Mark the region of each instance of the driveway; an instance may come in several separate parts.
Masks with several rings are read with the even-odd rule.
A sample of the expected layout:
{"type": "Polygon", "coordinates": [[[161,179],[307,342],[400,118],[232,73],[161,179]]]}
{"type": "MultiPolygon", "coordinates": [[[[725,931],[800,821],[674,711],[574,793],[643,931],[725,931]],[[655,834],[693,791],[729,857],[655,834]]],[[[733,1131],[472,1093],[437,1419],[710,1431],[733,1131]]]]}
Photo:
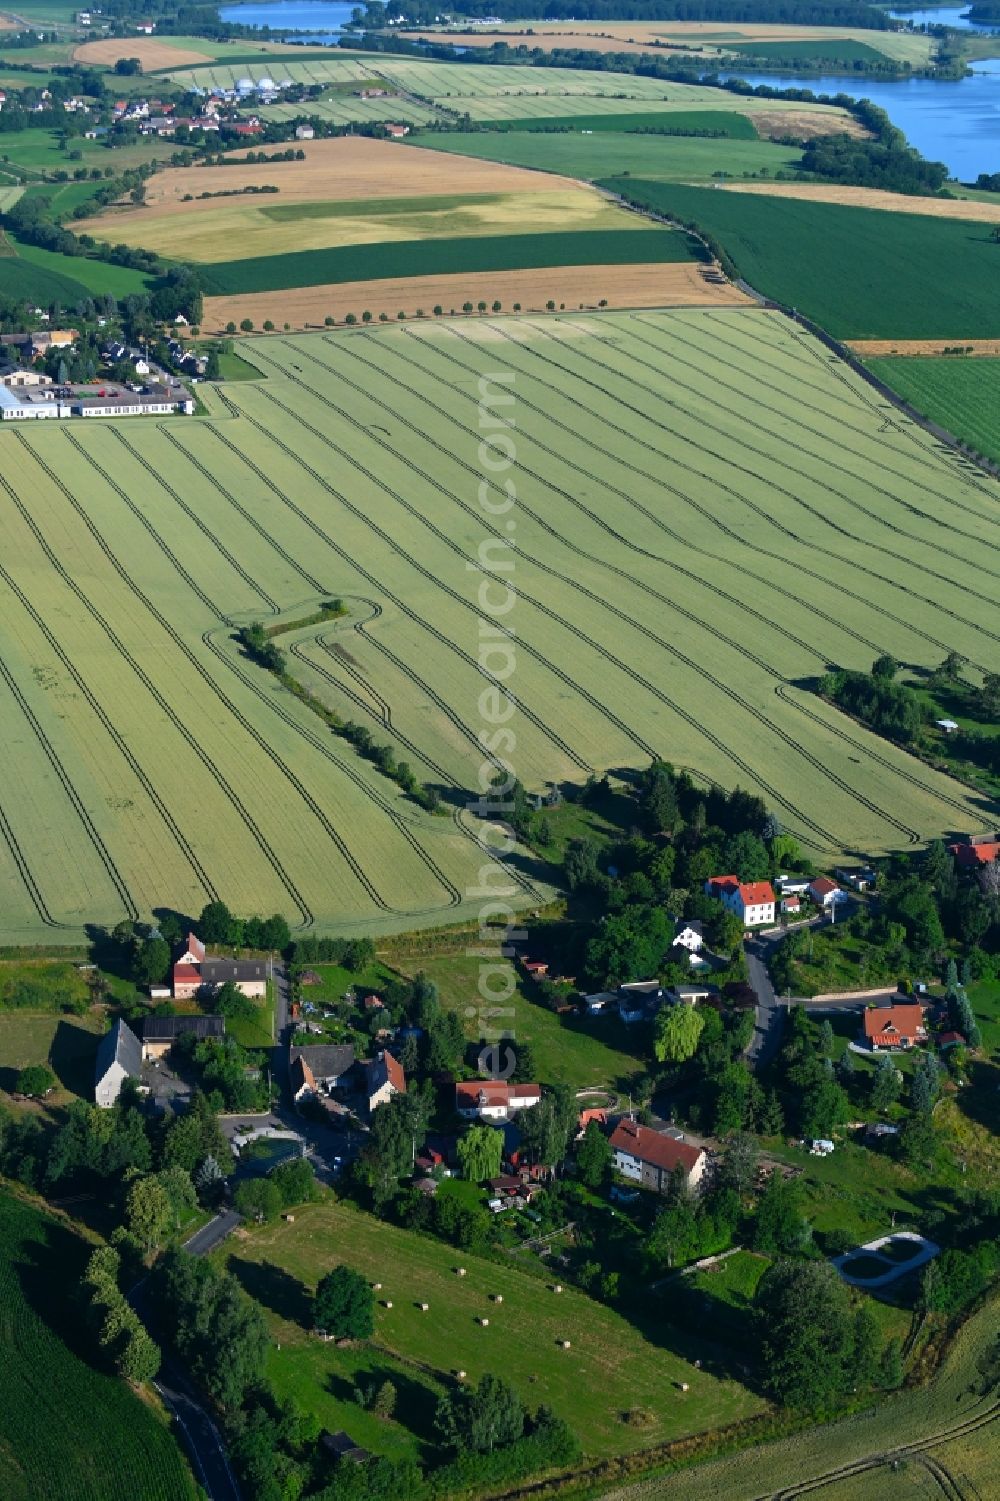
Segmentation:
{"type": "Polygon", "coordinates": [[[200,1229],[184,1244],[183,1249],[195,1257],[203,1257],[224,1241],[241,1221],[240,1215],[233,1210],[225,1210],[216,1215],[211,1221],[200,1229]]]}

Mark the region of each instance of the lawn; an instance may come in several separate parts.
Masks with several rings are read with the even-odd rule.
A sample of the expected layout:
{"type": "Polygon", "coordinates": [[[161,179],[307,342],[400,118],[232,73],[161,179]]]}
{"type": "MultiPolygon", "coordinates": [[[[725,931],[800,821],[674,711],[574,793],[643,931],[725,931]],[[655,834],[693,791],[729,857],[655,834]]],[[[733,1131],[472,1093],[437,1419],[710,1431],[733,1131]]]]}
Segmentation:
{"type": "MultiPolygon", "coordinates": [[[[457,924],[479,914],[483,828],[466,809],[483,760],[477,580],[468,567],[500,524],[479,509],[480,386],[502,375],[517,395],[516,658],[517,773],[529,791],[663,756],[723,785],[753,788],[824,865],[845,849],[888,850],[983,822],[975,795],[849,721],[802,686],[832,660],[865,669],[882,649],[913,665],[933,666],[953,647],[980,669],[994,658],[987,624],[999,573],[991,561],[995,501],[918,429],[887,424],[887,407],[809,336],[775,314],[735,309],[486,318],[258,339],[246,347],[268,379],[228,384],[212,419],[29,425],[0,429],[0,633],[0,738],[5,770],[0,877],[1,941],[78,943],[83,925],[166,907],[197,913],[216,892],[234,911],[283,911],[294,928],[354,937],[457,924]],[[349,614],[282,637],[296,676],[328,709],[367,728],[441,793],[443,812],[427,813],[235,646],[233,622],[302,617],[334,594],[347,600],[349,614]]],[[[550,866],[519,850],[502,881],[515,908],[544,906],[552,897],[550,866]]],[[[590,1077],[619,1078],[632,1046],[584,1027],[590,1077]]],[[[565,1044],[561,1023],[525,1002],[524,1016],[553,1059],[565,1044]]]]}
{"type": "Polygon", "coordinates": [[[611,178],[599,184],[642,205],[698,226],[719,241],[744,278],[760,292],[797,308],[839,338],[969,338],[1000,334],[1000,305],[992,295],[997,249],[987,224],[779,198],[611,178]],[[939,276],[941,265],[948,265],[948,277],[939,276]]]}
{"type": "MultiPolygon", "coordinates": [[[[512,1014],[489,1014],[478,988],[482,961],[469,954],[444,957],[422,956],[412,961],[412,973],[422,970],[438,985],[442,1006],[463,1016],[469,1041],[480,1040],[484,1028],[502,1028],[513,1035],[507,1044],[515,1051],[519,1042],[528,1042],[539,1079],[547,1083],[565,1083],[576,1089],[597,1085],[627,1089],[627,1081],[642,1065],[644,1056],[642,1028],[627,1029],[616,1015],[582,1019],[574,1015],[560,1016],[529,997],[530,983],[517,976],[516,990],[503,1004],[512,1014]]],[[[409,973],[411,965],[400,959],[400,967],[409,973]]]]}
{"type": "Polygon", "coordinates": [[[93,1369],[81,1355],[92,1342],[82,1323],[77,1284],[90,1247],[58,1221],[7,1193],[0,1199],[0,1340],[5,1356],[0,1366],[0,1441],[4,1501],[140,1501],[194,1501],[195,1486],[164,1418],[120,1381],[93,1369]]]}
{"type": "Polygon", "coordinates": [[[899,393],[913,408],[987,457],[1000,463],[1000,358],[973,358],[953,356],[926,357],[912,356],[869,359],[866,363],[873,373],[899,393]]]}
{"type": "Polygon", "coordinates": [[[266,998],[262,1003],[254,1002],[254,1016],[245,1018],[231,1018],[227,1020],[226,1031],[236,1039],[244,1048],[257,1049],[269,1049],[274,1045],[275,995],[273,981],[268,981],[266,998]]]}
{"type": "Polygon", "coordinates": [[[11,1093],[16,1087],[16,1078],[20,1070],[31,1064],[44,1064],[51,1068],[58,1082],[58,1093],[50,1097],[57,1104],[72,1095],[88,1099],[93,1095],[97,1046],[104,1029],[99,1016],[78,1017],[28,1011],[2,1011],[0,1015],[0,1089],[11,1093]]]}
{"type": "Polygon", "coordinates": [[[268,1374],[280,1393],[292,1389],[326,1427],[345,1429],[378,1453],[432,1441],[433,1400],[460,1367],[473,1382],[486,1372],[500,1370],[531,1406],[547,1403],[574,1428],[588,1457],[621,1454],[636,1446],[635,1434],[621,1418],[631,1408],[647,1409],[653,1421],[640,1431],[643,1446],[729,1422],[758,1410],[761,1403],[736,1382],[718,1379],[677,1354],[666,1330],[653,1315],[642,1329],[568,1286],[559,1296],[536,1277],[379,1221],[352,1206],[328,1201],[296,1211],[295,1223],[271,1226],[231,1241],[217,1254],[263,1305],[281,1349],[270,1354],[268,1374]],[[346,1262],[381,1284],[372,1351],[385,1373],[400,1381],[406,1398],[396,1407],[401,1422],[384,1428],[351,1403],[349,1393],[359,1356],[312,1340],[308,1298],[320,1276],[339,1262],[346,1262]],[[454,1269],[461,1263],[468,1274],[459,1280],[454,1269]]]}

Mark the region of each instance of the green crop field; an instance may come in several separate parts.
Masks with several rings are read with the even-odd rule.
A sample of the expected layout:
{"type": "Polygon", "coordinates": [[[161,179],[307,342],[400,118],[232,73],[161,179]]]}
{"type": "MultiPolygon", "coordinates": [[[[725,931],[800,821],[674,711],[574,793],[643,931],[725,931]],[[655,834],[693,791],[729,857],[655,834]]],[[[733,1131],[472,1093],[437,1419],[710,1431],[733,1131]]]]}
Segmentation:
{"type": "Polygon", "coordinates": [[[92,1369],[77,1352],[86,1342],[73,1296],[89,1247],[60,1223],[5,1192],[0,1197],[0,1343],[4,1357],[0,1367],[0,1476],[4,1501],[194,1501],[195,1487],[165,1421],[135,1396],[124,1383],[92,1369]]]}
{"type": "Polygon", "coordinates": [[[530,1406],[547,1403],[576,1430],[586,1455],[599,1458],[636,1448],[636,1432],[622,1418],[631,1408],[645,1409],[652,1419],[640,1432],[643,1446],[702,1430],[752,1414],[763,1403],[737,1382],[694,1368],[699,1342],[681,1337],[654,1316],[635,1323],[570,1288],[556,1295],[539,1278],[376,1220],[349,1205],[327,1201],[296,1210],[295,1223],[267,1227],[217,1253],[265,1309],[278,1343],[269,1352],[267,1373],[278,1394],[292,1393],[330,1429],[344,1428],[376,1452],[394,1452],[420,1444],[433,1453],[433,1404],[459,1368],[475,1383],[484,1372],[500,1370],[530,1406]],[[377,1305],[374,1348],[343,1352],[310,1337],[309,1299],[320,1277],[340,1261],[354,1266],[381,1285],[391,1310],[377,1305]],[[397,1423],[385,1424],[350,1399],[359,1354],[365,1367],[375,1358],[380,1372],[400,1382],[407,1399],[397,1407],[397,1423]],[[460,1262],[468,1274],[459,1280],[454,1269],[460,1262]]]}
{"type": "Polygon", "coordinates": [[[651,129],[683,131],[710,131],[726,137],[756,141],[757,134],[748,116],[729,110],[693,110],[673,109],[665,110],[616,114],[606,113],[533,117],[496,122],[505,131],[538,131],[571,129],[579,132],[622,133],[635,133],[651,129]]]}
{"type": "Polygon", "coordinates": [[[118,298],[145,291],[153,278],[139,271],[83,256],[68,256],[25,243],[13,235],[9,237],[15,246],[22,273],[32,276],[39,271],[45,275],[52,275],[77,284],[85,290],[76,296],[95,296],[109,293],[118,298]]]}
{"type": "Polygon", "coordinates": [[[817,38],[800,40],[764,40],[735,42],[726,47],[738,57],[752,59],[755,66],[759,66],[761,58],[781,63],[791,68],[801,63],[863,62],[868,64],[885,62],[886,53],[865,42],[846,38],[828,40],[817,38]]]}
{"type": "Polygon", "coordinates": [[[925,1501],[932,1496],[986,1497],[995,1477],[999,1411],[995,1382],[983,1378],[991,1362],[994,1370],[998,1305],[995,1296],[960,1328],[938,1372],[928,1384],[881,1398],[876,1405],[837,1423],[817,1426],[775,1443],[763,1444],[680,1473],[674,1480],[664,1474],[598,1492],[602,1501],[654,1501],[674,1490],[687,1501],[750,1501],[773,1493],[790,1499],[807,1494],[821,1501],[925,1501]],[[899,1450],[901,1463],[895,1471],[886,1466],[887,1452],[899,1450]]]}
{"type": "MultiPolygon", "coordinates": [[[[432,131],[419,132],[413,141],[416,146],[592,180],[614,178],[627,173],[633,179],[680,180],[709,180],[718,171],[734,176],[766,169],[770,173],[793,170],[801,159],[800,149],[757,139],[712,138],[596,131],[590,136],[579,132],[535,133],[519,127],[515,130],[436,133],[432,131]]],[[[732,116],[733,120],[746,121],[744,116],[732,116]]]]}
{"type": "Polygon", "coordinates": [[[1000,462],[1000,358],[929,357],[878,357],[865,362],[872,372],[898,392],[919,412],[970,444],[980,453],[1000,462]]]}
{"type": "Polygon", "coordinates": [[[359,280],[529,268],[683,262],[694,259],[687,238],[674,232],[656,233],[624,227],[615,229],[476,236],[467,238],[380,242],[204,264],[199,267],[203,288],[208,295],[230,295],[359,280]]]}
{"type": "MultiPolygon", "coordinates": [[[[374,933],[458,920],[468,913],[483,854],[463,806],[483,762],[481,697],[496,667],[480,659],[479,560],[515,542],[517,772],[529,788],[663,755],[707,779],[754,788],[815,855],[893,848],[984,820],[976,796],[840,716],[802,685],[833,661],[864,668],[883,650],[908,663],[936,664],[952,648],[979,670],[997,667],[995,485],[937,446],[788,320],[750,308],[421,324],[245,341],[239,351],[268,377],[211,391],[211,417],[0,428],[0,627],[5,643],[1,681],[0,912],[10,942],[78,938],[80,926],[166,905],[192,912],[218,894],[237,911],[284,911],[294,925],[374,933]],[[450,816],[426,814],[234,647],[235,624],[280,615],[292,621],[329,596],[345,598],[349,616],[283,636],[292,673],[329,706],[365,725],[443,794],[450,816]],[[511,533],[480,507],[479,381],[499,373],[516,394],[516,504],[511,533]]],[[[535,904],[547,890],[535,864],[511,866],[517,900],[535,904]]]]}
{"type": "Polygon", "coordinates": [[[744,278],[761,293],[797,308],[839,338],[962,339],[1000,334],[1000,302],[993,294],[999,251],[988,224],[662,183],[636,182],[619,177],[599,184],[640,204],[698,226],[718,239],[744,278]]]}
{"type": "MultiPolygon", "coordinates": [[[[7,248],[0,256],[0,296],[12,299],[31,298],[43,306],[55,304],[74,306],[90,294],[84,284],[60,269],[44,265],[31,263],[15,252],[12,237],[5,236],[4,243],[7,248]]],[[[63,262],[67,266],[78,264],[77,258],[54,256],[54,262],[63,262]]]]}

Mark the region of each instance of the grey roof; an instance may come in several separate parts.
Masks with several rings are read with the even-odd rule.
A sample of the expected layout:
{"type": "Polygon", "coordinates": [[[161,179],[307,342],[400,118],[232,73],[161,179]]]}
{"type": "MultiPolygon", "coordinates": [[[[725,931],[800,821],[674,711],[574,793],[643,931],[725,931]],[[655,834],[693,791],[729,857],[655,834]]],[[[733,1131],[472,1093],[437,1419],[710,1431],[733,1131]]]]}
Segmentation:
{"type": "Polygon", "coordinates": [[[222,958],[206,958],[200,962],[200,970],[203,983],[210,985],[220,985],[226,982],[262,981],[267,979],[267,963],[263,960],[234,960],[222,958]]]}
{"type": "Polygon", "coordinates": [[[143,1041],[149,1042],[173,1041],[178,1037],[187,1033],[192,1033],[200,1038],[225,1036],[225,1020],[223,1016],[209,1015],[178,1015],[174,1016],[148,1016],[143,1021],[143,1041]]]}
{"type": "Polygon", "coordinates": [[[355,1051],[353,1045],[327,1045],[293,1046],[289,1048],[289,1063],[294,1062],[296,1058],[301,1057],[311,1070],[316,1079],[338,1078],[345,1074],[355,1063],[355,1051]]]}
{"type": "Polygon", "coordinates": [[[123,1019],[119,1018],[108,1033],[102,1039],[98,1047],[96,1063],[96,1077],[99,1082],[104,1077],[116,1061],[130,1077],[141,1078],[142,1050],[139,1040],[123,1019]]]}

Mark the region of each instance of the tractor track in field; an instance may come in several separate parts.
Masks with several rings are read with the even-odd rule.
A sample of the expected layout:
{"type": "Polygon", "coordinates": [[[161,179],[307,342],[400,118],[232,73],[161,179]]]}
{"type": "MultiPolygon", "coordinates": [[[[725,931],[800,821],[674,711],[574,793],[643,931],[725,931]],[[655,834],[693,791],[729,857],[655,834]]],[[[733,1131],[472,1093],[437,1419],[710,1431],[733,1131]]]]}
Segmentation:
{"type": "MultiPolygon", "coordinates": [[[[883,425],[880,431],[892,430],[917,447],[922,457],[931,456],[948,478],[953,472],[955,460],[961,464],[963,482],[995,504],[998,499],[997,489],[984,481],[984,471],[953,449],[932,438],[930,447],[921,440],[921,429],[910,419],[902,418],[895,407],[884,405],[886,398],[875,394],[864,380],[853,385],[849,367],[805,331],[796,325],[801,347],[812,361],[829,374],[845,394],[835,393],[841,403],[846,406],[859,399],[883,425]]],[[[774,353],[776,348],[751,331],[747,332],[747,338],[774,353]]],[[[802,385],[820,395],[824,394],[824,388],[804,379],[802,385]]],[[[972,508],[954,500],[955,506],[974,516],[982,516],[972,508]]],[[[877,435],[872,440],[891,448],[884,438],[877,435]]],[[[761,360],[768,368],[782,370],[780,366],[761,360]]]]}
{"type": "MultiPolygon", "coordinates": [[[[338,850],[360,884],[377,907],[394,915],[409,915],[385,901],[339,832],[300,778],[272,748],[252,723],[221,690],[218,684],[200,665],[186,647],[181,646],[185,653],[228,710],[254,740],[303,800],[338,850]]],[[[460,893],[404,829],[397,813],[344,762],[261,689],[251,678],[221,653],[207,631],[202,637],[205,644],[267,708],[306,740],[360,788],[391,819],[428,865],[450,898],[445,907],[455,906],[461,901],[460,893]]],[[[66,434],[76,449],[104,479],[112,491],[120,496],[195,595],[227,630],[233,623],[201,589],[147,518],[128,498],[93,456],[80,447],[73,435],[66,434]]],[[[170,626],[171,637],[180,645],[181,639],[170,626]]],[[[137,461],[155,477],[141,458],[137,461]]],[[[137,587],[129,577],[129,582],[138,593],[137,587]]],[[[444,910],[436,906],[426,911],[444,910]]],[[[128,577],[119,565],[120,575],[128,577]]]]}
{"type": "MultiPolygon", "coordinates": [[[[476,658],[459,647],[428,621],[423,618],[346,551],[288,497],[222,433],[213,428],[215,435],[246,463],[271,490],[280,498],[354,571],[360,574],[373,589],[391,602],[419,628],[427,632],[493,686],[503,689],[502,683],[480,666],[476,658]]],[[[239,416],[313,478],[326,493],[365,520],[325,478],[271,431],[228,398],[222,398],[231,412],[239,416]]],[[[577,767],[588,774],[595,769],[533,711],[519,703],[519,710],[577,767]]],[[[270,398],[279,409],[294,420],[295,412],[270,398]]],[[[428,571],[414,564],[414,568],[430,578],[436,589],[440,585],[428,571]]],[[[554,670],[558,676],[569,682],[565,675],[554,670]]],[[[389,541],[391,550],[401,551],[389,541]]]]}
{"type": "MultiPolygon", "coordinates": [[[[740,388],[723,381],[714,380],[698,364],[680,357],[672,350],[666,350],[653,339],[644,338],[630,329],[631,337],[642,345],[698,374],[702,380],[724,388],[738,397],[741,393],[740,388]]],[[[939,504],[945,498],[940,491],[916,477],[909,477],[886,463],[879,463],[879,474],[892,476],[896,480],[912,489],[923,493],[939,504]]],[[[936,525],[944,525],[938,517],[909,503],[889,490],[873,484],[866,478],[842,465],[842,472],[895,500],[908,511],[936,525]]],[[[843,420],[843,426],[859,437],[890,452],[898,452],[894,444],[883,437],[853,423],[843,420]]],[[[800,393],[781,392],[793,403],[793,414],[804,409],[819,416],[823,416],[823,408],[803,399],[800,393]]],[[[711,357],[715,363],[737,375],[746,375],[745,371],[721,355],[713,353],[711,357]]],[[[949,527],[954,532],[978,545],[987,545],[994,551],[1000,551],[1000,544],[986,542],[977,535],[949,527]]],[[[984,519],[982,513],[949,497],[948,504],[980,521],[984,519]]],[[[828,442],[829,436],[793,415],[792,419],[801,429],[828,442]]],[[[697,344],[672,331],[670,336],[676,343],[693,352],[700,351],[697,344]]],[[[785,414],[758,397],[755,404],[770,412],[780,420],[785,414]]],[[[648,329],[650,325],[640,316],[632,316],[630,322],[648,329]]],[[[669,374],[649,363],[648,367],[660,376],[669,374]]],[[[892,429],[902,436],[909,436],[895,423],[892,429]]],[[[875,403],[865,403],[876,415],[875,403]]],[[[839,373],[831,368],[831,372],[835,377],[839,373]]]]}
{"type": "MultiPolygon", "coordinates": [[[[796,493],[716,451],[697,442],[661,421],[658,426],[665,432],[703,453],[726,469],[735,471],[783,495],[794,506],[804,510],[859,548],[855,556],[845,557],[826,548],[827,556],[845,565],[849,572],[865,574],[880,583],[895,588],[904,588],[897,579],[880,574],[859,561],[867,548],[883,552],[895,564],[906,563],[952,587],[954,580],[893,553],[888,549],[869,543],[838,523],[829,520],[822,511],[801,500],[796,493]]],[[[671,454],[671,462],[703,480],[711,486],[734,497],[760,518],[801,546],[816,550],[816,546],[776,519],[773,513],[724,481],[671,454]]],[[[598,392],[607,402],[623,406],[642,420],[649,421],[648,415],[589,378],[572,371],[541,354],[531,346],[519,343],[505,330],[496,330],[495,325],[487,324],[515,346],[551,364],[564,376],[575,377],[598,392]]],[[[604,413],[577,400],[576,405],[581,411],[619,432],[628,443],[645,447],[662,459],[664,453],[609,419],[604,413]]],[[[967,629],[975,630],[993,640],[1000,641],[1000,636],[943,605],[935,597],[933,607],[956,620],[967,629]]],[[[947,650],[949,646],[915,626],[905,624],[905,630],[947,650]]],[[[832,580],[823,578],[823,582],[849,597],[858,598],[832,580]]],[[[692,502],[693,506],[715,522],[712,513],[692,502]]],[[[469,342],[457,329],[449,329],[458,337],[469,342]]],[[[778,557],[783,566],[789,566],[789,560],[778,557]]],[[[878,608],[865,599],[863,603],[872,608],[878,608]]],[[[729,442],[738,447],[738,440],[730,438],[729,442]]],[[[530,373],[522,369],[521,373],[532,379],[530,373]]],[[[700,426],[708,425],[699,417],[700,426]]],[[[627,378],[617,371],[620,380],[627,378]]]]}
{"type": "Polygon", "coordinates": [[[5,662],[0,657],[0,674],[34,735],[42,752],[52,768],[78,818],[102,866],[121,900],[128,918],[133,921],[139,918],[139,910],[108,848],[98,831],[77,789],[49,738],[5,662]]]}
{"type": "MultiPolygon", "coordinates": [[[[838,533],[863,549],[872,549],[887,556],[895,564],[911,567],[950,588],[954,586],[954,578],[897,553],[882,544],[867,540],[840,523],[832,521],[821,507],[812,505],[795,492],[741,463],[730,461],[731,467],[786,497],[838,533]]],[[[649,391],[650,395],[663,405],[681,412],[701,428],[716,434],[720,440],[759,457],[768,465],[783,464],[766,450],[719,427],[702,413],[693,413],[676,400],[657,391],[649,391]]],[[[787,462],[781,467],[807,484],[823,490],[867,518],[873,517],[895,535],[908,542],[922,545],[919,540],[899,526],[872,512],[827,481],[821,480],[787,462]]],[[[641,419],[648,420],[648,414],[580,373],[579,368],[571,369],[527,343],[517,346],[555,369],[562,375],[591,386],[641,419]]],[[[583,360],[619,380],[628,381],[628,375],[597,359],[591,354],[575,345],[571,351],[576,360],[583,360]]],[[[713,458],[721,459],[722,455],[664,423],[658,422],[664,431],[713,458]]],[[[953,559],[964,568],[973,566],[968,559],[937,542],[935,550],[953,559]]],[[[991,607],[996,598],[964,586],[969,596],[991,607]]],[[[805,452],[800,446],[754,423],[778,443],[805,452]]],[[[1000,643],[1000,635],[968,620],[965,624],[1000,643]]],[[[570,347],[550,332],[550,341],[565,350],[570,347]]],[[[981,572],[1000,580],[1000,573],[982,567],[981,572]]],[[[880,491],[880,487],[868,480],[869,488],[880,491]]],[[[890,492],[881,492],[900,503],[890,492]]],[[[507,332],[503,331],[504,337],[515,343],[507,332]]]]}
{"type": "Polygon", "coordinates": [[[170,428],[160,424],[158,431],[206,481],[233,507],[240,516],[283,560],[293,570],[320,596],[327,592],[321,583],[303,567],[231,493],[219,479],[189,450],[184,447],[170,428]]]}
{"type": "MultiPolygon", "coordinates": [[[[882,1451],[831,1469],[806,1480],[757,1497],[755,1501],[791,1501],[843,1479],[848,1479],[882,1467],[896,1459],[915,1459],[923,1463],[928,1450],[966,1435],[995,1422],[1000,1414],[1000,1402],[993,1402],[986,1411],[965,1419],[921,1440],[882,1451]]],[[[968,1501],[955,1478],[941,1461],[931,1458],[927,1465],[939,1483],[952,1501],[968,1501]]]]}
{"type": "MultiPolygon", "coordinates": [[[[4,567],[0,564],[0,576],[45,639],[85,699],[104,730],[118,750],[162,819],[172,838],[183,853],[196,877],[211,900],[218,900],[218,893],[179,825],[146,773],[48,625],[4,567]]],[[[0,480],[4,487],[8,489],[6,481],[0,480]]]]}
{"type": "MultiPolygon", "coordinates": [[[[574,626],[549,607],[540,604],[519,588],[519,596],[527,601],[542,614],[547,616],[589,646],[627,676],[644,688],[686,722],[702,737],[710,740],[722,754],[748,776],[773,799],[791,811],[802,824],[828,843],[832,847],[837,847],[838,843],[835,835],[814,820],[790,801],[779,789],[765,781],[752,766],[719,738],[711,734],[696,717],[667,695],[608,648],[603,647],[578,627],[574,626]]],[[[527,642],[523,636],[519,637],[521,648],[529,652],[545,665],[573,691],[577,693],[613,723],[624,729],[623,723],[608,707],[601,708],[590,694],[585,691],[561,669],[557,667],[527,642]]],[[[292,408],[286,406],[270,392],[262,391],[263,395],[290,418],[297,422],[321,441],[332,447],[350,460],[350,456],[326,439],[319,429],[314,427],[292,408]]],[[[437,528],[400,497],[396,496],[405,509],[410,510],[434,532],[441,536],[446,545],[467,563],[468,559],[462,549],[449,538],[443,536],[437,528]]],[[[870,810],[903,833],[913,842],[918,842],[918,835],[900,824],[890,816],[869,803],[870,810]]],[[[647,632],[655,640],[696,671],[705,675],[702,669],[652,633],[647,632]]],[[[436,579],[436,587],[446,593],[467,608],[474,611],[474,606],[463,600],[459,594],[436,579]]],[[[415,569],[430,579],[434,577],[429,570],[412,560],[402,547],[397,544],[391,544],[400,555],[409,559],[415,569]]],[[[657,752],[633,732],[629,732],[629,737],[649,755],[654,758],[657,752]]],[[[712,678],[713,683],[731,700],[742,703],[733,692],[719,680],[712,678]]],[[[819,759],[815,758],[815,766],[832,781],[837,781],[836,774],[829,771],[819,759]]],[[[859,801],[868,801],[855,792],[846,782],[841,781],[841,786],[853,798],[859,801]]],[[[747,712],[760,720],[764,717],[748,703],[747,712]]],[[[369,526],[385,539],[388,535],[368,520],[369,526]]],[[[513,552],[518,550],[506,539],[501,539],[513,552]]],[[[528,713],[523,701],[519,701],[521,712],[528,713]]],[[[395,495],[387,486],[376,481],[388,493],[395,495]]],[[[561,575],[549,569],[560,582],[564,582],[561,575]]],[[[590,596],[601,604],[606,603],[598,596],[590,596]]],[[[359,519],[367,520],[362,513],[357,512],[359,519]]],[[[804,758],[808,759],[809,753],[800,751],[804,758]]],[[[347,501],[348,509],[357,510],[347,501]]],[[[310,389],[302,381],[304,389],[310,389]]],[[[775,731],[781,735],[785,732],[775,731]]]]}
{"type": "MultiPolygon", "coordinates": [[[[254,819],[216,764],[201,747],[197,739],[156,686],[94,603],[78,585],[47,542],[25,507],[15,498],[19,511],[55,570],[83,605],[139,679],[226,797],[299,911],[303,926],[312,926],[314,916],[254,819]]],[[[19,430],[13,435],[67,501],[126,588],[157,622],[217,697],[222,697],[218,687],[178,634],[132,580],[82,506],[44,460],[33,449],[19,430]]],[[[258,738],[252,726],[234,711],[235,716],[258,738]]]]}
{"type": "MultiPolygon", "coordinates": [[[[919,842],[917,831],[901,823],[885,810],[866,796],[850,786],[848,782],[830,769],[820,758],[815,756],[754,705],[742,697],[703,667],[699,669],[693,659],[603,598],[575,581],[572,586],[594,603],[601,606],[638,631],[692,670],[700,673],[724,695],[764,726],[794,752],[848,794],[913,842],[919,842]]],[[[641,685],[683,717],[703,734],[707,734],[703,727],[696,724],[675,701],[671,700],[649,680],[630,667],[606,648],[598,646],[599,651],[641,685]]],[[[405,460],[424,480],[479,520],[478,514],[440,483],[411,461],[405,460]]],[[[800,810],[796,808],[784,796],[781,800],[816,832],[833,841],[834,836],[813,822],[800,810]]],[[[530,559],[540,570],[549,574],[565,585],[570,585],[570,581],[556,569],[535,559],[530,559]]],[[[744,653],[771,676],[777,676],[765,661],[749,652],[744,653]]],[[[329,373],[336,374],[325,363],[304,351],[298,351],[305,357],[313,360],[329,373]]],[[[599,564],[604,560],[598,559],[571,544],[566,544],[592,562],[599,564]]],[[[605,565],[630,583],[629,574],[611,564],[605,565]]],[[[564,624],[592,645],[597,645],[588,637],[584,636],[565,621],[564,624]]],[[[756,775],[755,780],[773,795],[777,795],[775,789],[770,788],[756,775]]],[[[416,433],[415,426],[397,414],[397,419],[416,433]]],[[[449,540],[449,544],[461,557],[466,556],[460,547],[449,540]]],[[[508,541],[511,550],[524,556],[524,551],[508,541]]],[[[698,617],[689,614],[688,618],[699,624],[698,617]]],[[[435,534],[441,536],[440,529],[431,527],[435,534]]],[[[721,639],[726,640],[721,632],[713,631],[721,639]]],[[[385,406],[376,398],[371,398],[378,405],[385,406]]],[[[733,752],[728,750],[729,757],[735,760],[733,752]]],[[[446,452],[443,446],[435,444],[442,452],[446,452]]],[[[433,409],[440,413],[440,409],[429,403],[433,409]]],[[[378,440],[381,446],[390,447],[378,440]]]]}
{"type": "MultiPolygon", "coordinates": [[[[949,645],[919,627],[905,622],[869,596],[863,596],[836,582],[799,560],[792,560],[742,536],[717,514],[684,490],[603,447],[585,430],[575,430],[519,392],[518,401],[556,427],[564,429],[575,444],[582,444],[683,502],[712,526],[740,546],[776,563],[782,569],[790,568],[851,600],[947,653],[949,645]]],[[[767,510],[727,483],[673,457],[673,462],[746,507],[760,519],[793,542],[796,547],[807,548],[811,545],[767,510]]],[[[713,553],[689,541],[631,495],[608,481],[601,481],[604,488],[617,495],[673,540],[715,562],[713,553]]],[[[662,462],[663,451],[614,422],[606,413],[583,406],[583,410],[622,437],[631,446],[642,447],[662,462]]],[[[868,647],[875,645],[842,620],[812,606],[812,612],[868,647]]],[[[774,579],[746,570],[747,575],[801,606],[801,597],[775,583],[774,579]]],[[[832,553],[856,572],[864,573],[879,583],[896,589],[899,582],[832,553]]],[[[438,346],[434,352],[466,371],[476,372],[453,354],[438,346]]],[[[937,609],[965,625],[969,623],[955,612],[937,603],[937,609]]],[[[577,469],[591,479],[590,473],[558,453],[559,461],[577,469]]],[[[453,327],[448,331],[466,343],[471,343],[453,327]]],[[[533,435],[530,442],[545,449],[533,435]]],[[[714,587],[705,579],[700,580],[709,587],[714,587]]]]}

